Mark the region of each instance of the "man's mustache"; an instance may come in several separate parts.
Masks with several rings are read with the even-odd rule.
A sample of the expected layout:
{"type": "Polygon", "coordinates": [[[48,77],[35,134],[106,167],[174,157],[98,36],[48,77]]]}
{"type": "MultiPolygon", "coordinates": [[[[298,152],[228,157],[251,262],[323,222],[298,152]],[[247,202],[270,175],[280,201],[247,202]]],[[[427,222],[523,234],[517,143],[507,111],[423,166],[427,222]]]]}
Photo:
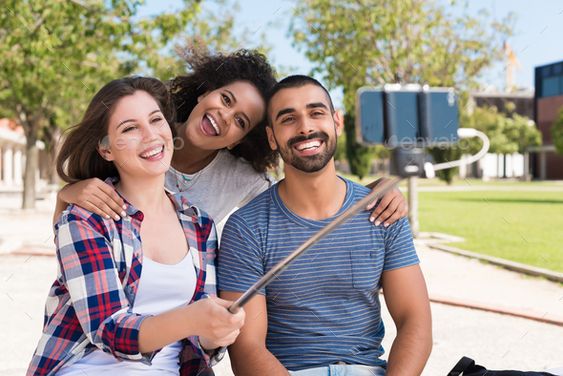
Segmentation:
{"type": "Polygon", "coordinates": [[[295,137],[290,139],[286,144],[290,147],[297,143],[298,143],[312,139],[319,139],[324,142],[326,142],[329,138],[328,134],[324,132],[315,132],[306,136],[304,135],[297,136],[295,137]]]}

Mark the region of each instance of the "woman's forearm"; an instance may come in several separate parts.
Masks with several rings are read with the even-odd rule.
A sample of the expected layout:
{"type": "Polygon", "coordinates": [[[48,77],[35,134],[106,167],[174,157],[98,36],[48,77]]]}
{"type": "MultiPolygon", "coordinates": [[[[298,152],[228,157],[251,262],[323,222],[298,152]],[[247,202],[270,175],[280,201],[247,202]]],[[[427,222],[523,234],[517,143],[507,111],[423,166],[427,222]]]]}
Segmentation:
{"type": "Polygon", "coordinates": [[[192,335],[196,335],[194,316],[190,314],[191,306],[184,306],[153,316],[146,318],[141,325],[139,335],[139,349],[141,353],[148,353],[162,348],[165,346],[192,335]]]}

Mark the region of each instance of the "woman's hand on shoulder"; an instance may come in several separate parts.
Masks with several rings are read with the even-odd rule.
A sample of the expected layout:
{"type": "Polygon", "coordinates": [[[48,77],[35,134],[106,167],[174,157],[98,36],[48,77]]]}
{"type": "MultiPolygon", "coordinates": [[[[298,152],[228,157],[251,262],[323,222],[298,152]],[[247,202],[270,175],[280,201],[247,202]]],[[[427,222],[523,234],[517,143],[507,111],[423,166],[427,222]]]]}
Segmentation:
{"type": "MultiPolygon", "coordinates": [[[[383,195],[380,200],[374,201],[368,205],[367,210],[373,210],[370,216],[370,222],[377,226],[382,224],[386,227],[394,223],[401,218],[408,215],[408,205],[406,199],[398,188],[394,188],[383,195]]],[[[380,183],[389,178],[382,178],[378,183],[380,183]]],[[[373,189],[377,187],[377,185],[373,189]]]]}
{"type": "Polygon", "coordinates": [[[111,217],[117,220],[125,216],[125,204],[123,200],[112,187],[97,178],[93,178],[67,185],[60,190],[58,194],[59,198],[63,201],[70,204],[74,204],[108,219],[111,217]]]}

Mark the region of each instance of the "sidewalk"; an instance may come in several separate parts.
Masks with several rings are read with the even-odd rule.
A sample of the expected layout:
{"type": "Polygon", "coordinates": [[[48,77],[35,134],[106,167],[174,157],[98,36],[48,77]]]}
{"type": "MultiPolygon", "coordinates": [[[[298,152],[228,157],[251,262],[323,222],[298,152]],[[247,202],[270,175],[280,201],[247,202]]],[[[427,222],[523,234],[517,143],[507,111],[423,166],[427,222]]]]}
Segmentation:
{"type": "Polygon", "coordinates": [[[53,254],[54,250],[52,218],[55,205],[54,195],[45,199],[36,201],[36,209],[28,211],[21,211],[21,195],[9,195],[0,195],[0,255],[8,253],[21,252],[29,252],[45,254],[53,254]]]}
{"type": "MultiPolygon", "coordinates": [[[[37,212],[21,214],[16,204],[0,201],[0,236],[0,307],[0,332],[4,341],[0,341],[0,375],[20,375],[24,373],[41,331],[45,298],[49,288],[56,275],[56,262],[53,256],[38,256],[37,253],[52,253],[51,202],[39,202],[37,212]],[[6,254],[6,244],[13,244],[19,242],[20,246],[13,248],[19,255],[6,254]]],[[[432,376],[445,375],[463,355],[469,356],[490,369],[543,370],[563,366],[563,327],[484,311],[433,303],[434,346],[432,354],[423,375],[432,376]]],[[[417,241],[417,248],[431,297],[443,300],[453,300],[525,312],[558,320],[563,320],[563,285],[536,278],[524,276],[473,260],[429,249],[423,241],[417,241]]],[[[383,309],[386,328],[384,347],[388,352],[395,334],[395,328],[389,314],[383,309]]],[[[231,375],[228,362],[223,362],[217,366],[217,376],[231,375]]]]}

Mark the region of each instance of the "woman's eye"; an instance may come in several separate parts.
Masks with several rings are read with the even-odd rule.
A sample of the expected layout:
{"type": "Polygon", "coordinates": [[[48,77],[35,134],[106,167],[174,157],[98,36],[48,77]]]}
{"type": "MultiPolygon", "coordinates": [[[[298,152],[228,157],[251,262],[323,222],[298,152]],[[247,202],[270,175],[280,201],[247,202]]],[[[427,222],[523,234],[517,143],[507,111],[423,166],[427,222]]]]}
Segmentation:
{"type": "Polygon", "coordinates": [[[231,100],[227,95],[223,94],[222,93],[222,97],[224,102],[227,106],[230,106],[231,104],[231,100]]]}
{"type": "Polygon", "coordinates": [[[236,120],[239,126],[244,129],[245,127],[245,123],[244,119],[240,118],[242,117],[237,117],[236,120]]]}
{"type": "Polygon", "coordinates": [[[160,117],[155,117],[157,118],[151,119],[153,120],[150,122],[155,123],[162,121],[163,119],[160,117]]]}
{"type": "Polygon", "coordinates": [[[123,133],[129,132],[130,131],[137,128],[135,127],[137,126],[132,126],[125,128],[123,131],[123,133]]]}

